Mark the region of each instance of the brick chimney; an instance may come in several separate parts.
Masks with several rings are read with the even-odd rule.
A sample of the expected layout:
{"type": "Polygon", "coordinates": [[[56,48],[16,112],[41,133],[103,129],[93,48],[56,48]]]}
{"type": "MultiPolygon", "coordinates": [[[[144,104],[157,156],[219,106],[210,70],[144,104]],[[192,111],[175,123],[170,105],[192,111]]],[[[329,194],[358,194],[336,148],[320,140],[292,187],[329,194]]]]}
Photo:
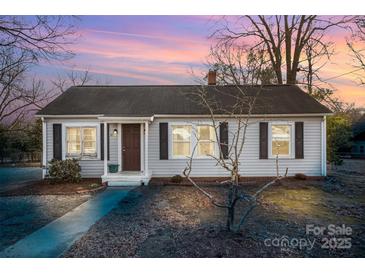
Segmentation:
{"type": "Polygon", "coordinates": [[[209,69],[208,76],[208,85],[216,85],[216,71],[210,70],[209,69]]]}

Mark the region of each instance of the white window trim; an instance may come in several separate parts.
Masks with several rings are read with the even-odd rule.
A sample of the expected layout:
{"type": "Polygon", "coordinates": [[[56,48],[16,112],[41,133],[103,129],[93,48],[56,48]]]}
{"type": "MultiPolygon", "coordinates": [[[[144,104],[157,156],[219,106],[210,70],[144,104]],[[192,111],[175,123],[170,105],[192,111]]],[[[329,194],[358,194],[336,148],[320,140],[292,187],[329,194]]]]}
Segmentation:
{"type": "Polygon", "coordinates": [[[168,123],[168,131],[169,155],[169,159],[188,159],[188,157],[184,156],[174,156],[173,153],[173,140],[172,127],[175,126],[191,126],[192,128],[191,127],[190,146],[190,150],[189,154],[191,155],[193,147],[193,141],[192,141],[194,133],[193,130],[193,126],[191,123],[183,122],[175,122],[171,123],[168,123]]]}
{"type": "MultiPolygon", "coordinates": [[[[192,153],[193,148],[197,145],[197,126],[202,126],[206,125],[209,126],[213,126],[213,122],[199,122],[201,121],[193,123],[187,122],[169,122],[168,125],[168,139],[169,155],[169,159],[183,159],[185,160],[189,158],[185,156],[174,156],[173,153],[173,144],[172,127],[175,126],[191,126],[191,130],[190,147],[189,157],[192,153]]],[[[204,156],[198,156],[197,153],[197,149],[194,153],[193,158],[196,159],[212,159],[212,157],[208,155],[204,156]]],[[[218,141],[215,142],[214,151],[214,156],[217,157],[219,149],[218,146],[218,141]]],[[[219,136],[219,131],[218,134],[219,136]]]]}
{"type": "Polygon", "coordinates": [[[290,121],[271,121],[273,122],[269,122],[268,127],[269,125],[268,132],[268,140],[269,158],[271,159],[275,159],[276,157],[276,153],[274,156],[272,153],[272,126],[275,125],[285,125],[290,126],[290,138],[289,151],[289,155],[278,155],[278,158],[281,159],[294,159],[294,148],[295,144],[294,127],[294,122],[290,121]]]}
{"type": "Polygon", "coordinates": [[[66,123],[62,123],[62,160],[75,158],[84,161],[92,161],[101,160],[101,153],[100,146],[101,148],[100,139],[100,123],[94,122],[70,122],[66,123]],[[67,155],[67,128],[69,127],[78,127],[85,128],[89,127],[92,128],[96,128],[96,153],[97,151],[96,157],[80,157],[82,158],[75,156],[67,155]]]}

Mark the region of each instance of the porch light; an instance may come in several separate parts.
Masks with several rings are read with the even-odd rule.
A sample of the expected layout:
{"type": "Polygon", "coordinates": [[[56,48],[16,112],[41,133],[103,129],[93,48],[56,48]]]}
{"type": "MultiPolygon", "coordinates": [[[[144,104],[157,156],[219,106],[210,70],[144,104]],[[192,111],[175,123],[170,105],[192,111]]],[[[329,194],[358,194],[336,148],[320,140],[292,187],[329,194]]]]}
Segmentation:
{"type": "Polygon", "coordinates": [[[116,129],[114,129],[112,135],[113,137],[117,137],[118,135],[118,130],[116,129]]]}

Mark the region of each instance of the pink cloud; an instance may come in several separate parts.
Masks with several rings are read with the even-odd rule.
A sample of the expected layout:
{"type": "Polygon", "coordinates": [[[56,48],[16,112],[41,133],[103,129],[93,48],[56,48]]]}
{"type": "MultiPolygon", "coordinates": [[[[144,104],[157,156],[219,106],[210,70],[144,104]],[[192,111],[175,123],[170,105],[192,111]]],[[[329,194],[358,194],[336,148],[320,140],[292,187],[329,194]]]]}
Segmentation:
{"type": "Polygon", "coordinates": [[[129,39],[120,39],[116,39],[115,37],[107,39],[101,39],[95,35],[91,35],[84,39],[75,49],[76,53],[96,54],[108,58],[131,58],[147,60],[159,60],[163,62],[201,62],[209,52],[209,45],[201,43],[184,41],[184,43],[171,39],[174,41],[173,46],[162,43],[153,44],[142,40],[129,39]]]}

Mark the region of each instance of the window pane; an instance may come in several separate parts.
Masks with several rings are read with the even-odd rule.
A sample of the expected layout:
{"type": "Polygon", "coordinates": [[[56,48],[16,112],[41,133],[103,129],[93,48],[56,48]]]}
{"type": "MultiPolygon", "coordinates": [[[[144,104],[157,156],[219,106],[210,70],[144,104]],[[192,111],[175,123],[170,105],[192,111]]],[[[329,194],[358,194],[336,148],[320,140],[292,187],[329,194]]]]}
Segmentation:
{"type": "Polygon", "coordinates": [[[70,141],[76,142],[80,142],[80,128],[67,128],[67,140],[70,141]]]}
{"type": "Polygon", "coordinates": [[[88,141],[84,141],[84,145],[83,150],[84,150],[83,152],[87,154],[95,154],[96,152],[96,142],[88,141]]]}
{"type": "Polygon", "coordinates": [[[83,128],[83,153],[86,154],[96,154],[96,128],[83,128]]]}
{"type": "Polygon", "coordinates": [[[277,154],[280,155],[289,155],[289,141],[282,141],[276,140],[278,141],[273,140],[272,145],[272,155],[276,156],[277,154]]]}
{"type": "Polygon", "coordinates": [[[197,150],[198,156],[214,155],[214,143],[210,142],[200,142],[198,145],[197,150]]]}
{"type": "Polygon", "coordinates": [[[211,132],[210,128],[213,128],[209,126],[199,126],[197,127],[198,129],[198,136],[199,140],[210,140],[211,138],[211,132]]]}
{"type": "Polygon", "coordinates": [[[81,147],[79,142],[68,142],[67,149],[67,154],[72,154],[72,155],[76,154],[80,154],[81,152],[81,147]]]}
{"type": "Polygon", "coordinates": [[[290,138],[290,126],[288,125],[273,125],[272,128],[272,137],[276,139],[286,139],[290,138]]]}
{"type": "Polygon", "coordinates": [[[273,156],[280,155],[289,155],[290,153],[290,125],[272,125],[272,154],[273,156]]]}
{"type": "Polygon", "coordinates": [[[173,156],[185,156],[189,157],[191,152],[190,151],[190,142],[174,142],[173,145],[173,156]]]}
{"type": "Polygon", "coordinates": [[[96,141],[96,128],[83,128],[83,135],[84,141],[96,141]]]}
{"type": "Polygon", "coordinates": [[[191,131],[191,126],[181,125],[176,125],[172,126],[173,141],[189,141],[190,143],[191,131]]]}
{"type": "Polygon", "coordinates": [[[202,126],[197,126],[198,138],[197,155],[200,156],[214,155],[214,148],[215,134],[214,129],[212,126],[208,125],[200,125],[202,126]]]}
{"type": "Polygon", "coordinates": [[[81,153],[81,145],[80,128],[74,127],[72,128],[67,128],[66,135],[67,133],[67,154],[76,155],[81,153]]]}

